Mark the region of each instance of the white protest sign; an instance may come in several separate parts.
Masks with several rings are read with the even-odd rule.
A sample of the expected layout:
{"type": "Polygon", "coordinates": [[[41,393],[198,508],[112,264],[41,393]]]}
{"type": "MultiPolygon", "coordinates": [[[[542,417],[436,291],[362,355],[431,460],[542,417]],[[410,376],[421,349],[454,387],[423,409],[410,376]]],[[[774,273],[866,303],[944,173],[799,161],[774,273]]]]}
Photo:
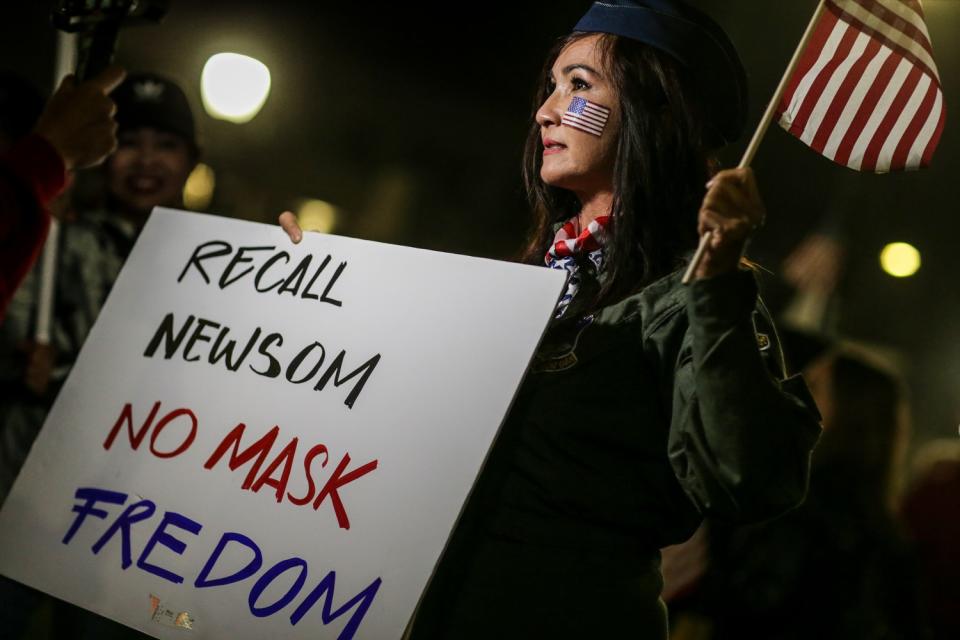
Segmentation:
{"type": "Polygon", "coordinates": [[[313,233],[294,246],[278,227],[157,208],[151,216],[61,392],[0,515],[0,570],[3,574],[160,638],[399,638],[434,567],[563,287],[563,272],[313,233]]]}

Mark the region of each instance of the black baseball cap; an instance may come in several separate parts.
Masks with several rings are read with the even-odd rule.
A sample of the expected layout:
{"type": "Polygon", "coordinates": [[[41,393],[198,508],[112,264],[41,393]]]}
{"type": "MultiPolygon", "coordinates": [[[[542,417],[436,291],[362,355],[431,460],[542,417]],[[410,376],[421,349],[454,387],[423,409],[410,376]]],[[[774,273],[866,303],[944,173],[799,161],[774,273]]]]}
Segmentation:
{"type": "Polygon", "coordinates": [[[119,131],[142,127],[151,127],[176,134],[185,139],[195,151],[198,149],[194,117],[184,92],[175,82],[161,75],[153,73],[135,73],[127,76],[123,82],[111,95],[117,106],[116,119],[119,131]]]}

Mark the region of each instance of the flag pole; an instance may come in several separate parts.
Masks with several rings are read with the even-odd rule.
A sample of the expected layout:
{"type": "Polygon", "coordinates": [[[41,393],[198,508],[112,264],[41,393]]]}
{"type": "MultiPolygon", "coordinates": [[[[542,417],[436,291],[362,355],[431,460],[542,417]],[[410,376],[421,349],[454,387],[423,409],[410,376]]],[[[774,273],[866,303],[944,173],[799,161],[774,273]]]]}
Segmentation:
{"type": "MultiPolygon", "coordinates": [[[[48,234],[41,256],[40,286],[34,332],[34,341],[40,345],[48,345],[52,343],[51,330],[57,274],[59,222],[56,218],[51,218],[48,234]]],[[[53,86],[55,91],[67,74],[71,73],[76,65],[76,35],[57,31],[57,44],[53,86]]]]}
{"type": "MultiPolygon", "coordinates": [[[[738,167],[742,169],[750,166],[763,138],[772,122],[773,118],[791,77],[797,66],[804,50],[814,31],[817,23],[824,12],[826,0],[819,0],[819,3],[802,37],[758,126],[750,142],[743,155],[738,167]]],[[[683,277],[682,284],[688,284],[702,259],[703,254],[712,237],[712,231],[708,230],[701,236],[699,245],[683,277]]]]}

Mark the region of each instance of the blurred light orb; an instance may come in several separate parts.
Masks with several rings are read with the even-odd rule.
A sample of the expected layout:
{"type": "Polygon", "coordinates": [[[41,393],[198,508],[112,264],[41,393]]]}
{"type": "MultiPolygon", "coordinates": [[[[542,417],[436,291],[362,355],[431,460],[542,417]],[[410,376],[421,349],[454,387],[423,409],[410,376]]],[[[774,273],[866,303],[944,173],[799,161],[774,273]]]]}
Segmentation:
{"type": "Polygon", "coordinates": [[[910,244],[902,242],[895,242],[885,246],[880,255],[880,262],[883,270],[891,276],[900,278],[911,276],[917,272],[921,265],[920,252],[910,244]]]}
{"type": "Polygon", "coordinates": [[[267,98],[270,90],[271,80],[269,69],[261,62],[251,57],[235,53],[219,53],[210,57],[204,66],[201,76],[201,95],[204,108],[212,117],[236,123],[244,123],[250,121],[260,110],[267,98]]]}
{"type": "Polygon", "coordinates": [[[198,163],[189,176],[184,186],[183,193],[184,204],[188,209],[196,211],[204,211],[211,203],[216,183],[214,170],[209,166],[203,163],[198,163]]]}
{"type": "Polygon", "coordinates": [[[296,212],[298,223],[303,230],[325,233],[330,233],[333,229],[337,220],[337,210],[335,206],[328,202],[317,199],[308,199],[301,202],[296,212]]]}

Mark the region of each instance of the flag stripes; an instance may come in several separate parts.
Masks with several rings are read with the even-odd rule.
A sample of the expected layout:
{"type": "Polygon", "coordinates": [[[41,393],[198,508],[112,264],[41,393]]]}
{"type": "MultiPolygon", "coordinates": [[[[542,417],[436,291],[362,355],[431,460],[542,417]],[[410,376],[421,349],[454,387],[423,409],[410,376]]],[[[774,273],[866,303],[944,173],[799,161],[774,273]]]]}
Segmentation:
{"type": "Polygon", "coordinates": [[[890,1],[890,7],[900,7],[902,11],[908,11],[917,18],[920,28],[915,24],[906,22],[900,15],[894,13],[874,0],[848,0],[841,9],[843,18],[855,25],[860,29],[879,39],[892,48],[901,50],[904,55],[926,69],[931,76],[936,76],[936,66],[933,60],[932,47],[926,34],[926,29],[918,15],[911,10],[903,8],[902,2],[890,1]]]}
{"type": "Polygon", "coordinates": [[[576,217],[564,224],[557,232],[553,244],[548,251],[546,258],[548,265],[551,259],[569,257],[578,253],[588,253],[601,247],[605,242],[608,231],[610,216],[598,216],[595,220],[591,221],[583,231],[579,231],[576,217]]]}
{"type": "Polygon", "coordinates": [[[882,172],[927,166],[941,136],[945,118],[943,95],[920,5],[913,0],[825,0],[825,10],[781,99],[777,112],[781,126],[817,151],[837,162],[857,170],[882,172]]]}
{"type": "Polygon", "coordinates": [[[586,132],[596,136],[601,136],[610,113],[610,109],[580,97],[574,97],[561,119],[561,124],[569,126],[586,132]]]}

